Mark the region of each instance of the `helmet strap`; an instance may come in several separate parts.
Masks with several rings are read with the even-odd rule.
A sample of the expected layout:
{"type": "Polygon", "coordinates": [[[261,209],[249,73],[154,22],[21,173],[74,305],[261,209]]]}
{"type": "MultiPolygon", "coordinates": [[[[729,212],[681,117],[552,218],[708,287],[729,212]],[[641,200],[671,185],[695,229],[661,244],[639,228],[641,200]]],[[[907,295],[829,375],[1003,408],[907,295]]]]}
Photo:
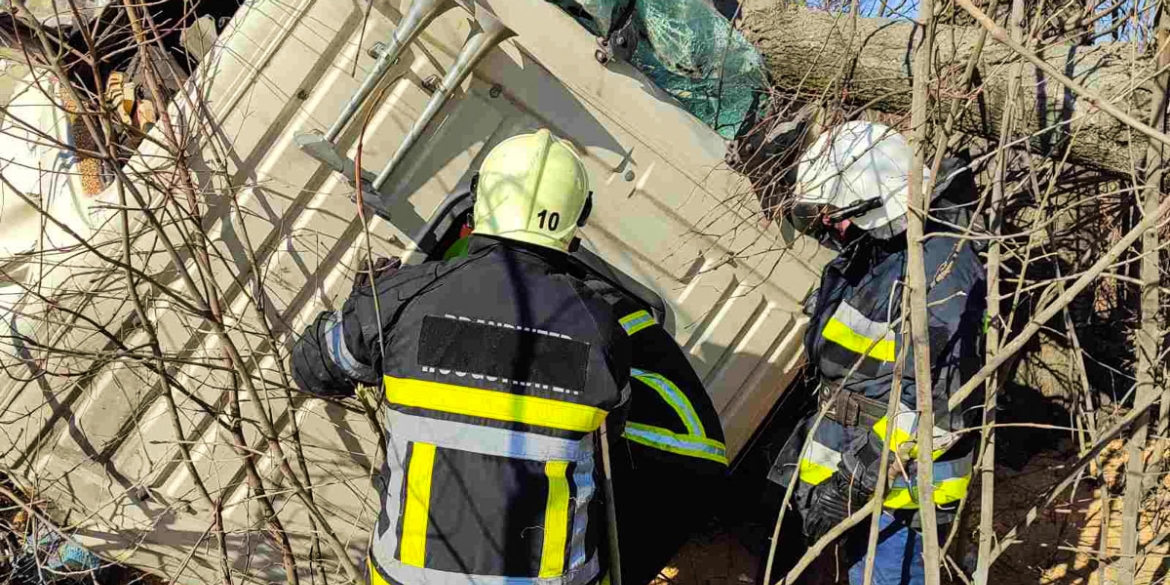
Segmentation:
{"type": "Polygon", "coordinates": [[[479,172],[473,172],[469,182],[469,191],[471,198],[471,210],[468,215],[467,224],[469,228],[474,229],[475,225],[474,209],[477,197],[477,192],[479,180],[479,172]]]}
{"type": "Polygon", "coordinates": [[[580,215],[577,221],[577,227],[584,227],[592,211],[593,205],[593,193],[591,190],[588,194],[580,215]]]}

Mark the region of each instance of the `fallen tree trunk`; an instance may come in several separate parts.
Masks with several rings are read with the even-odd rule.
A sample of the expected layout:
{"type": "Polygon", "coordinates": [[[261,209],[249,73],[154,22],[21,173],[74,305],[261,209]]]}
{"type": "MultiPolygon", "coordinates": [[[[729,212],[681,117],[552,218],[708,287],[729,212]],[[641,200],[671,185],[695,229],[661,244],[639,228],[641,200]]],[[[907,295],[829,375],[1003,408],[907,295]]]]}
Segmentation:
{"type": "MultiPolygon", "coordinates": [[[[776,87],[783,92],[812,97],[826,92],[842,99],[851,106],[907,115],[911,108],[911,58],[922,39],[922,30],[912,22],[874,18],[856,18],[788,6],[774,0],[746,0],[743,5],[742,32],[761,51],[776,87]]],[[[1100,111],[1031,64],[1026,62],[1018,97],[1027,108],[1015,126],[1015,136],[1031,136],[1032,148],[1043,155],[1060,156],[1068,149],[1070,160],[1082,165],[1127,174],[1141,166],[1148,140],[1100,111]]],[[[1007,90],[1009,65],[1020,59],[1008,48],[990,39],[980,55],[974,93],[959,85],[980,29],[974,27],[941,25],[935,41],[937,82],[931,86],[938,100],[960,99],[976,101],[963,109],[954,128],[969,134],[996,140],[1007,90]]],[[[1059,44],[1046,47],[1039,56],[1091,91],[1137,117],[1148,115],[1151,81],[1156,71],[1153,55],[1134,55],[1134,43],[1108,42],[1090,46],[1059,44]]]]}

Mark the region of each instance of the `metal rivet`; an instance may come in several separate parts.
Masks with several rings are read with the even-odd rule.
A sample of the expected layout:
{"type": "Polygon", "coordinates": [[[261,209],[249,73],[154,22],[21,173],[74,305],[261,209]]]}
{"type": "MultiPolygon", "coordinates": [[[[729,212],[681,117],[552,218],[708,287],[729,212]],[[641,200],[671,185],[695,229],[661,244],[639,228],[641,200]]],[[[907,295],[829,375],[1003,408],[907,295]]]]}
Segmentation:
{"type": "Polygon", "coordinates": [[[599,49],[595,51],[595,58],[600,64],[604,64],[608,63],[609,59],[608,53],[605,50],[599,49]]]}
{"type": "Polygon", "coordinates": [[[627,170],[624,174],[624,179],[628,182],[633,181],[635,178],[635,172],[632,170],[627,170]]]}
{"type": "Polygon", "coordinates": [[[501,85],[497,84],[493,84],[489,91],[489,96],[492,98],[497,98],[501,95],[503,90],[501,85]]]}
{"type": "Polygon", "coordinates": [[[309,95],[308,91],[302,88],[297,91],[296,96],[297,99],[303,100],[307,99],[308,95],[309,95]]]}

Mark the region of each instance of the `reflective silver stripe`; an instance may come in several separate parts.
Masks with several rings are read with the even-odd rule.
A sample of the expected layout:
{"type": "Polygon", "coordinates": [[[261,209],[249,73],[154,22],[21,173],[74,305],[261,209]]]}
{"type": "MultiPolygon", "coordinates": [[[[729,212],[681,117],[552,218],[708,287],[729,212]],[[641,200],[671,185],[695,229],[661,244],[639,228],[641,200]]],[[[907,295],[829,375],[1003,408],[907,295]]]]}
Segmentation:
{"type": "Polygon", "coordinates": [[[391,579],[404,583],[514,585],[575,585],[587,582],[598,574],[596,555],[586,563],[585,534],[588,528],[589,506],[595,492],[593,473],[594,467],[593,433],[577,441],[410,415],[385,408],[388,430],[387,465],[390,475],[383,498],[383,506],[390,523],[386,530],[376,535],[372,546],[371,557],[391,579]],[[566,460],[575,462],[572,481],[576,491],[572,500],[573,532],[570,538],[570,557],[565,576],[561,578],[535,578],[465,575],[404,565],[393,557],[398,547],[397,528],[402,519],[402,496],[405,473],[404,462],[410,442],[434,443],[438,447],[496,456],[543,461],[552,460],[566,460]]]}
{"type": "Polygon", "coordinates": [[[573,482],[576,488],[575,496],[572,500],[574,508],[570,540],[568,569],[572,570],[580,567],[585,563],[586,557],[585,539],[588,526],[589,506],[594,494],[595,486],[593,474],[594,470],[594,457],[585,457],[578,461],[573,473],[573,482]]]}
{"type": "Polygon", "coordinates": [[[619,321],[628,335],[632,335],[640,331],[657,323],[654,317],[648,311],[641,310],[621,318],[619,321]]]}
{"type": "Polygon", "coordinates": [[[904,403],[899,403],[897,412],[895,413],[894,420],[896,428],[906,433],[911,437],[916,437],[918,417],[918,413],[904,403]]]}
{"type": "MultiPolygon", "coordinates": [[[[973,469],[973,454],[968,455],[951,461],[934,462],[933,469],[933,479],[935,484],[948,480],[969,477],[973,469]]],[[[916,483],[916,474],[912,474],[908,478],[900,475],[896,476],[892,483],[893,487],[913,487],[916,483]]]]}
{"type": "Polygon", "coordinates": [[[807,450],[802,454],[801,459],[820,465],[833,470],[839,469],[837,468],[842,459],[841,453],[812,439],[809,443],[807,450]]]}
{"type": "Polygon", "coordinates": [[[670,380],[654,372],[631,368],[631,376],[652,387],[676,412],[680,417],[689,434],[699,437],[705,437],[705,430],[698,416],[686,395],[670,380]]]}
{"type": "Polygon", "coordinates": [[[627,422],[623,436],[633,441],[662,450],[688,456],[703,458],[727,464],[726,449],[721,443],[700,437],[675,433],[666,429],[631,422],[627,422]]]}
{"type": "MultiPolygon", "coordinates": [[[[894,419],[896,428],[908,434],[911,441],[917,441],[917,429],[919,417],[918,413],[904,403],[900,402],[894,419]]],[[[934,452],[947,451],[960,437],[959,433],[954,433],[935,425],[932,430],[933,440],[933,448],[934,452]]],[[[879,438],[884,440],[884,436],[879,438]]],[[[895,439],[895,444],[899,443],[895,439]]]]}
{"type": "Polygon", "coordinates": [[[410,585],[420,584],[433,585],[584,585],[597,577],[600,573],[598,556],[594,555],[591,559],[577,570],[568,570],[563,576],[542,578],[516,577],[493,575],[479,575],[459,573],[416,567],[403,564],[399,561],[378,556],[375,551],[375,563],[378,570],[394,581],[410,585]]]}
{"type": "Polygon", "coordinates": [[[447,448],[487,455],[542,461],[558,460],[575,461],[592,457],[592,434],[580,440],[563,439],[535,433],[529,433],[406,414],[387,408],[387,423],[395,436],[407,437],[411,441],[430,443],[442,448],[447,448]]]}
{"type": "Polygon", "coordinates": [[[846,302],[841,302],[832,317],[848,326],[853,332],[873,340],[895,340],[893,328],[887,323],[881,323],[871,320],[846,302]]]}
{"type": "Polygon", "coordinates": [[[326,327],[325,338],[327,349],[331,360],[349,376],[362,381],[372,381],[380,379],[378,373],[371,367],[361,363],[351,354],[345,342],[343,320],[340,310],[329,315],[326,327]]]}
{"type": "MultiPolygon", "coordinates": [[[[405,473],[403,462],[407,454],[407,442],[395,436],[394,430],[390,428],[387,438],[386,464],[389,475],[383,498],[383,510],[389,522],[386,530],[376,534],[372,544],[371,553],[375,560],[385,566],[385,562],[393,560],[393,556],[398,547],[397,528],[402,516],[401,503],[405,473]]],[[[382,527],[375,525],[375,531],[382,527]]]]}

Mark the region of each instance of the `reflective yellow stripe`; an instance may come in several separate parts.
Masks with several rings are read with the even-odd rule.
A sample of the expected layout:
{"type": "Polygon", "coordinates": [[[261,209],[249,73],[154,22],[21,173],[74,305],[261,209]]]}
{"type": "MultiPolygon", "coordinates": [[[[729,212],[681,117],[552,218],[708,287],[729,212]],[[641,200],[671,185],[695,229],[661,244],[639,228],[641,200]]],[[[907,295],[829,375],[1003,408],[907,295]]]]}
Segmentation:
{"type": "Polygon", "coordinates": [[[436,449],[433,444],[415,442],[412,447],[407,475],[407,494],[402,524],[402,536],[400,544],[400,561],[405,564],[420,567],[424,567],[432,475],[436,449]]]}
{"type": "Polygon", "coordinates": [[[918,509],[917,496],[917,490],[908,488],[893,488],[886,497],[883,502],[884,507],[895,509],[918,509]]]}
{"type": "MultiPolygon", "coordinates": [[[[899,422],[895,427],[889,445],[890,450],[895,453],[900,453],[899,449],[903,444],[910,443],[910,448],[907,455],[912,458],[917,457],[916,438],[908,429],[904,428],[903,420],[909,420],[911,427],[917,416],[907,416],[908,413],[903,412],[896,417],[899,422]]],[[[873,431],[880,440],[885,441],[887,430],[888,420],[884,416],[872,426],[873,431]]],[[[947,449],[935,449],[932,453],[932,459],[936,460],[945,453],[947,449]]]]}
{"type": "MultiPolygon", "coordinates": [[[[936,484],[933,494],[933,499],[936,505],[944,505],[954,503],[963,499],[966,495],[970,480],[969,476],[944,480],[936,484]]],[[[915,509],[919,507],[917,487],[909,488],[892,488],[882,504],[887,508],[902,509],[915,509]]]]}
{"type": "Polygon", "coordinates": [[[706,437],[705,430],[697,413],[687,397],[675,384],[665,377],[659,374],[634,368],[631,372],[632,376],[655,390],[659,395],[678,415],[686,428],[689,434],[699,437],[706,437]]]}
{"type": "Polygon", "coordinates": [[[836,470],[814,462],[802,458],[799,463],[799,479],[803,482],[813,485],[817,485],[830,478],[836,470]]]}
{"type": "Polygon", "coordinates": [[[646,328],[656,324],[656,321],[650,313],[644,310],[640,310],[619,319],[620,323],[628,335],[632,335],[646,328]]]}
{"type": "Polygon", "coordinates": [[[826,339],[835,343],[855,353],[866,355],[871,358],[887,362],[894,362],[896,358],[896,346],[894,340],[885,339],[881,340],[872,339],[856,332],[843,322],[834,317],[829,319],[822,331],[822,336],[826,339]]]}
{"type": "Polygon", "coordinates": [[[813,439],[803,451],[800,459],[799,474],[801,481],[812,485],[816,485],[826,480],[837,470],[842,458],[841,453],[813,439]]]}
{"type": "MultiPolygon", "coordinates": [[[[896,453],[901,445],[908,442],[912,442],[916,439],[907,431],[899,426],[895,426],[889,444],[889,449],[896,453]]],[[[888,430],[888,418],[884,416],[872,426],[873,431],[880,440],[885,441],[888,430]]]]}
{"type": "Polygon", "coordinates": [[[367,568],[369,575],[369,579],[370,585],[392,585],[384,578],[381,575],[377,569],[372,559],[368,557],[367,562],[367,568]]]}
{"type": "Polygon", "coordinates": [[[486,390],[421,380],[403,379],[385,376],[386,399],[394,404],[440,411],[450,413],[573,431],[591,432],[599,428],[606,418],[606,411],[593,407],[545,398],[512,394],[507,392],[486,390]]]}
{"type": "Polygon", "coordinates": [[[945,480],[935,487],[933,494],[933,498],[936,504],[942,505],[957,502],[966,497],[970,481],[970,476],[965,476],[957,478],[945,480]]]}
{"type": "Polygon", "coordinates": [[[664,428],[632,422],[627,422],[623,437],[633,442],[664,451],[714,461],[727,466],[726,446],[722,443],[708,438],[676,433],[664,428]]]}
{"type": "Polygon", "coordinates": [[[560,576],[564,573],[565,553],[568,529],[569,488],[566,472],[569,463],[565,461],[548,461],[545,466],[545,473],[548,479],[549,489],[544,522],[544,536],[539,577],[543,578],[560,576]]]}

